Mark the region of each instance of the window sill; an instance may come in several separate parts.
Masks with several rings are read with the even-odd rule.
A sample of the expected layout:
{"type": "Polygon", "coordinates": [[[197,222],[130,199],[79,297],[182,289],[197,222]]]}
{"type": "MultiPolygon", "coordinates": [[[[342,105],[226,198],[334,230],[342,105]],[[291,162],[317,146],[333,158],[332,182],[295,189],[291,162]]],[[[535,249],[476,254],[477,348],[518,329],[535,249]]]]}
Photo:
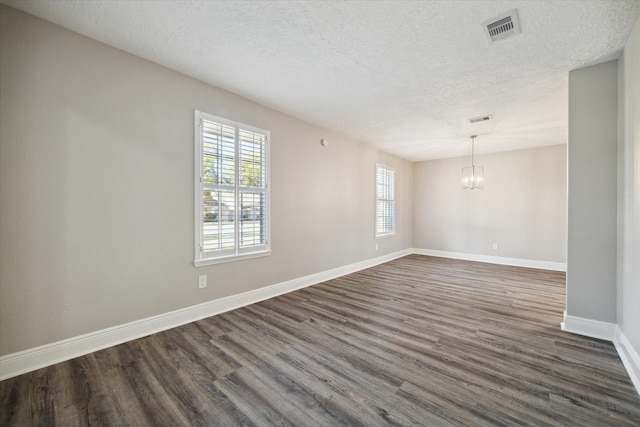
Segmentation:
{"type": "Polygon", "coordinates": [[[381,234],[375,236],[375,239],[380,239],[394,237],[396,236],[396,233],[394,231],[393,233],[389,233],[381,234]]]}
{"type": "Polygon", "coordinates": [[[196,260],[195,259],[193,263],[195,267],[199,267],[230,262],[239,261],[249,259],[262,257],[269,256],[271,253],[270,249],[266,251],[258,252],[239,255],[235,255],[217,258],[210,259],[196,260]]]}

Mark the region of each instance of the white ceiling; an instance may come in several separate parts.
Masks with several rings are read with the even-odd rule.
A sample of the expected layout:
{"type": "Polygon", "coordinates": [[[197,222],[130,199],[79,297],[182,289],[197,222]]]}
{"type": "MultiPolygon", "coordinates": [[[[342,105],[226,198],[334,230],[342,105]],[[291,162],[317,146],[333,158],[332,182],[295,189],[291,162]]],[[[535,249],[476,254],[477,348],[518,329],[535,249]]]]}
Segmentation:
{"type": "Polygon", "coordinates": [[[2,2],[85,35],[307,121],[413,161],[469,155],[469,135],[477,132],[476,152],[483,153],[567,143],[568,71],[617,57],[639,13],[639,0],[431,1],[99,1],[1,0],[2,2]],[[482,32],[481,23],[516,7],[523,33],[491,45],[482,32]],[[486,114],[494,115],[493,121],[472,125],[465,119],[486,114]]]}

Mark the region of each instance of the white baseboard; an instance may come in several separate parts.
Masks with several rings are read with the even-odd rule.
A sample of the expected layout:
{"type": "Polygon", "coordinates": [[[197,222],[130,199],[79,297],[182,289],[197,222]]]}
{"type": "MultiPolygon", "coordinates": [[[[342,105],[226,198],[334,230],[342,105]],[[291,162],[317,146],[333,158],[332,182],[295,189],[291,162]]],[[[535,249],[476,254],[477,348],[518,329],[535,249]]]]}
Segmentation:
{"type": "Polygon", "coordinates": [[[474,254],[427,249],[414,248],[412,253],[423,255],[439,257],[473,261],[497,264],[541,269],[559,271],[566,271],[566,263],[523,259],[474,254]]]}
{"type": "Polygon", "coordinates": [[[567,315],[566,311],[564,314],[564,320],[561,324],[561,329],[564,331],[573,333],[585,336],[604,340],[613,341],[615,337],[615,333],[617,325],[613,323],[606,322],[589,319],[567,315]]]}
{"type": "Polygon", "coordinates": [[[626,369],[637,392],[640,394],[640,356],[631,344],[624,333],[616,325],[614,344],[619,355],[626,369]]]}
{"type": "Polygon", "coordinates": [[[109,347],[139,338],[261,301],[377,265],[411,254],[411,248],[382,256],[295,279],[254,290],[192,306],[155,316],[97,331],[14,353],[0,357],[0,381],[9,378],[109,347]]]}

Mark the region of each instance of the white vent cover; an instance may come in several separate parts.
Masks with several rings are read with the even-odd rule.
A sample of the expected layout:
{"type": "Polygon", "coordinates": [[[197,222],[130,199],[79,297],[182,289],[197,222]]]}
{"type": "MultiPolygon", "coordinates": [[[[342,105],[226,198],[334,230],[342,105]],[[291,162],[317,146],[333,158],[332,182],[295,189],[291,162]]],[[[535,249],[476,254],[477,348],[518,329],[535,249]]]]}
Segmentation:
{"type": "Polygon", "coordinates": [[[488,38],[490,43],[492,43],[498,40],[504,39],[510,36],[521,33],[519,21],[516,8],[482,23],[483,30],[488,38]]]}
{"type": "Polygon", "coordinates": [[[467,119],[470,124],[471,122],[471,124],[480,122],[487,121],[492,119],[492,115],[484,115],[486,116],[481,116],[468,119],[467,119]]]}

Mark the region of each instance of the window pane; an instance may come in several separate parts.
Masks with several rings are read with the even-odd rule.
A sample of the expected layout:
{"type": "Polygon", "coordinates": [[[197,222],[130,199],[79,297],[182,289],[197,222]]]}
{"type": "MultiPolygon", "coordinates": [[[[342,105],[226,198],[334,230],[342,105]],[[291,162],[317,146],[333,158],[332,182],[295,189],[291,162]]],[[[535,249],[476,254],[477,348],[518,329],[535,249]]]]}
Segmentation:
{"type": "Polygon", "coordinates": [[[377,233],[385,233],[394,231],[394,202],[390,201],[383,201],[379,200],[377,203],[377,222],[376,220],[377,228],[377,233]]]}
{"type": "Polygon", "coordinates": [[[222,125],[214,122],[203,120],[202,142],[203,146],[203,179],[205,183],[217,185],[233,185],[235,180],[235,127],[222,125]]]}
{"type": "Polygon", "coordinates": [[[250,187],[258,187],[260,188],[265,186],[265,144],[266,140],[265,135],[243,130],[239,130],[240,145],[239,149],[240,155],[240,185],[250,187]]]}
{"type": "Polygon", "coordinates": [[[241,208],[240,223],[240,248],[264,245],[266,243],[265,216],[265,198],[264,193],[258,192],[243,192],[240,193],[241,208]]]}
{"type": "Polygon", "coordinates": [[[234,249],[235,235],[235,197],[233,192],[229,192],[205,190],[203,193],[203,252],[219,251],[229,249],[234,249]]]}

